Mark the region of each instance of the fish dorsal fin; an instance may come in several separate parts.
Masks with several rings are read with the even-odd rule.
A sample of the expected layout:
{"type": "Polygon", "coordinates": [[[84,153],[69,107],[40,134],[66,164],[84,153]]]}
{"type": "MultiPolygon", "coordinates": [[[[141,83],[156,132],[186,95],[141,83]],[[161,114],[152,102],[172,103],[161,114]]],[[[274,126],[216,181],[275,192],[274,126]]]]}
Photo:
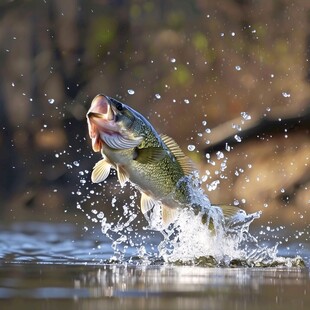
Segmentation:
{"type": "Polygon", "coordinates": [[[185,155],[177,143],[170,137],[162,134],[161,138],[169,150],[176,158],[180,164],[183,171],[185,175],[188,175],[192,173],[196,169],[194,165],[190,159],[185,155]]]}
{"type": "Polygon", "coordinates": [[[215,205],[213,206],[219,207],[222,211],[225,218],[231,218],[237,215],[242,209],[239,208],[235,206],[227,205],[215,205]]]}
{"type": "Polygon", "coordinates": [[[135,149],[133,159],[137,161],[142,164],[154,164],[161,160],[162,159],[167,155],[167,153],[163,148],[159,147],[149,147],[147,148],[143,148],[141,149],[137,148],[135,149]]]}
{"type": "Polygon", "coordinates": [[[104,181],[108,176],[110,172],[111,166],[105,159],[102,159],[96,163],[94,167],[91,175],[91,179],[93,183],[99,183],[104,181]]]}
{"type": "Polygon", "coordinates": [[[122,188],[129,179],[127,174],[125,170],[119,165],[117,165],[117,173],[118,179],[120,183],[120,184],[122,188]]]}
{"type": "Polygon", "coordinates": [[[158,202],[151,197],[146,194],[142,192],[141,197],[141,203],[140,205],[142,213],[145,214],[152,209],[153,209],[154,206],[158,204],[158,202]]]}
{"type": "Polygon", "coordinates": [[[162,225],[164,229],[166,228],[172,223],[176,220],[178,214],[178,210],[176,208],[172,208],[165,205],[162,205],[162,225]]]}

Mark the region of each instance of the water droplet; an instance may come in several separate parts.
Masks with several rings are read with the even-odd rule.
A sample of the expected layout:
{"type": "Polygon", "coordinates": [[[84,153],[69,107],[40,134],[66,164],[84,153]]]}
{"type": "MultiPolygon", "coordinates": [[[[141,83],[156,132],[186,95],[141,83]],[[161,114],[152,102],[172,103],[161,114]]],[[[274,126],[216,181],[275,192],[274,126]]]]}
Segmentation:
{"type": "Polygon", "coordinates": [[[242,140],[240,136],[236,135],[234,137],[237,142],[241,142],[242,140]]]}
{"type": "Polygon", "coordinates": [[[171,58],[170,60],[173,64],[174,62],[175,64],[176,60],[175,58],[171,58]]]}
{"type": "Polygon", "coordinates": [[[241,116],[242,116],[244,120],[251,120],[251,116],[245,112],[241,112],[241,116]]]}
{"type": "Polygon", "coordinates": [[[79,162],[78,161],[74,161],[73,163],[75,166],[79,166],[79,162]]]}
{"type": "Polygon", "coordinates": [[[235,32],[232,32],[231,35],[232,36],[234,37],[236,35],[235,32]]]}
{"type": "Polygon", "coordinates": [[[194,145],[190,144],[192,145],[188,145],[188,150],[190,151],[194,151],[195,149],[195,145],[194,145]]]}
{"type": "Polygon", "coordinates": [[[188,104],[191,102],[187,99],[184,99],[184,101],[187,105],[188,104]]]}
{"type": "Polygon", "coordinates": [[[136,92],[132,89],[128,89],[127,91],[129,95],[134,95],[135,93],[136,92]]]}
{"type": "Polygon", "coordinates": [[[282,92],[282,96],[286,98],[292,97],[291,96],[290,94],[286,92],[282,92]]]}
{"type": "Polygon", "coordinates": [[[238,71],[242,70],[240,69],[242,68],[238,65],[234,67],[236,68],[235,69],[238,71]]]}
{"type": "Polygon", "coordinates": [[[161,99],[161,95],[157,93],[158,94],[155,94],[156,99],[161,99]]]}
{"type": "Polygon", "coordinates": [[[54,104],[55,100],[51,98],[52,99],[48,99],[48,103],[50,104],[54,104]]]}
{"type": "Polygon", "coordinates": [[[224,157],[224,153],[220,151],[219,150],[216,154],[218,160],[225,158],[224,157]]]}
{"type": "Polygon", "coordinates": [[[15,87],[15,83],[13,82],[11,83],[12,87],[15,87]]]}

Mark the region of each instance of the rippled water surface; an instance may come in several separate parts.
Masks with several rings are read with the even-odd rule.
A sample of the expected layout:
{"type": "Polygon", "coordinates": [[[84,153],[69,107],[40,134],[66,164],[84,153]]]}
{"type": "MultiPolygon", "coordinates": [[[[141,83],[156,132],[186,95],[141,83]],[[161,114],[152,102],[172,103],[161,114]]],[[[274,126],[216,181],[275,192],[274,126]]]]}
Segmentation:
{"type": "MultiPolygon", "coordinates": [[[[160,260],[147,260],[139,258],[135,250],[129,251],[122,262],[114,262],[110,260],[115,254],[111,247],[111,241],[102,234],[100,230],[84,232],[79,225],[50,223],[24,222],[0,226],[0,309],[51,309],[55,307],[65,307],[83,309],[262,309],[310,309],[310,281],[308,268],[292,268],[288,267],[268,268],[210,268],[194,266],[183,266],[169,265],[160,260]]],[[[309,247],[305,246],[301,254],[307,265],[309,265],[309,247]]],[[[160,241],[155,234],[153,244],[160,241]]],[[[294,249],[294,242],[289,248],[294,249]]],[[[281,254],[285,254],[284,248],[281,254]]]]}

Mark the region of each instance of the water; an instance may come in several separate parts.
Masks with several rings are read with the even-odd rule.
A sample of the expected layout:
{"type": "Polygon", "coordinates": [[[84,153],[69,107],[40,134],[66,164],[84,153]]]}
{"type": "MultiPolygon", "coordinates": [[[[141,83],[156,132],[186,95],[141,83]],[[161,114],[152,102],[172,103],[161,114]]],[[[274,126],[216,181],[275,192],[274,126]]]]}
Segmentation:
{"type": "MultiPolygon", "coordinates": [[[[161,260],[146,260],[138,256],[131,258],[127,255],[122,263],[111,261],[114,253],[111,247],[111,241],[95,229],[84,232],[80,225],[69,223],[17,222],[0,226],[0,309],[53,309],[57,307],[72,309],[201,309],[267,309],[310,309],[310,278],[308,268],[273,267],[265,268],[209,268],[197,266],[181,266],[165,263],[161,260]]],[[[153,242],[159,242],[162,240],[154,238],[153,242]]],[[[146,251],[151,251],[151,247],[146,247],[146,251]]]]}

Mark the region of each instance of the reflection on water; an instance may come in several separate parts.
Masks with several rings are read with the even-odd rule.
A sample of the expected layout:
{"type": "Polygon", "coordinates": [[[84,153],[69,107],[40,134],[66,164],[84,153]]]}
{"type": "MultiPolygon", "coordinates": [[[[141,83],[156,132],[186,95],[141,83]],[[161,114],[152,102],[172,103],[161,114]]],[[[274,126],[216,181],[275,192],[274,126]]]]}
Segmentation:
{"type": "Polygon", "coordinates": [[[310,303],[310,285],[308,269],[251,269],[247,268],[237,269],[164,266],[144,266],[106,265],[100,266],[23,264],[13,265],[0,266],[0,306],[4,305],[13,309],[21,305],[26,309],[34,309],[40,305],[50,306],[54,305],[76,307],[80,309],[213,309],[279,309],[309,309],[310,303]]]}
{"type": "Polygon", "coordinates": [[[154,261],[150,264],[142,260],[136,260],[136,266],[132,265],[133,260],[126,259],[122,264],[107,264],[112,256],[111,241],[103,236],[100,231],[88,231],[85,235],[81,235],[81,227],[70,224],[31,223],[17,223],[0,227],[0,309],[37,309],[59,307],[73,309],[227,309],[293,309],[310,309],[310,283],[309,270],[305,268],[208,268],[164,265],[161,261],[154,261]]]}
{"type": "Polygon", "coordinates": [[[173,266],[164,264],[160,261],[154,261],[150,264],[142,260],[136,260],[136,266],[129,258],[121,264],[106,264],[113,255],[111,248],[111,241],[103,236],[100,231],[88,231],[85,235],[81,235],[81,227],[71,224],[15,223],[0,228],[0,309],[47,309],[58,307],[74,309],[231,309],[310,309],[310,283],[309,270],[304,268],[205,268],[194,266],[173,266]]]}

